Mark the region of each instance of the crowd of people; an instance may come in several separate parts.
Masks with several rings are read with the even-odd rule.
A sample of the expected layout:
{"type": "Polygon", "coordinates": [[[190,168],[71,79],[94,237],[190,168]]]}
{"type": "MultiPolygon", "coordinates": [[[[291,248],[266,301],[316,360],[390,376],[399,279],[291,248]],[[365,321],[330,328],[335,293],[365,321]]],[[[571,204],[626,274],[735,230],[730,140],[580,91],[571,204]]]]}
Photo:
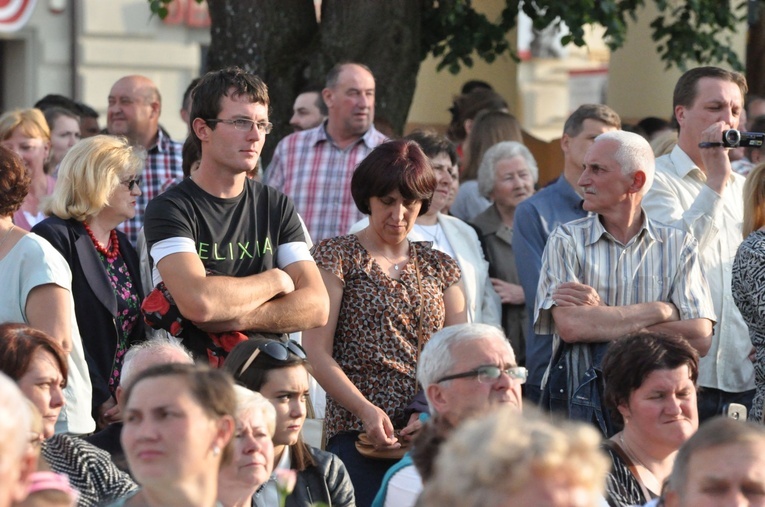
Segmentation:
{"type": "Polygon", "coordinates": [[[323,87],[307,86],[294,99],[293,132],[280,141],[267,166],[259,158],[270,130],[268,87],[260,78],[235,66],[210,72],[190,83],[180,111],[189,128],[185,143],[174,142],[161,126],[162,96],[150,78],[131,74],[116,80],[109,93],[106,129],[99,130],[92,108],[57,95],[0,116],[0,279],[5,287],[0,303],[0,507],[70,506],[377,507],[503,506],[582,507],[765,505],[763,404],[765,385],[765,148],[730,149],[721,142],[725,129],[763,130],[765,99],[748,95],[743,75],[711,66],[684,72],[673,91],[673,119],[648,118],[626,126],[615,111],[601,103],[580,105],[566,120],[560,142],[564,162],[556,179],[539,189],[540,169],[507,102],[485,82],[469,82],[453,102],[447,135],[421,129],[395,139],[375,129],[375,80],[371,68],[348,61],[331,68],[323,87]],[[319,439],[307,437],[308,419],[322,426],[319,439]]]}

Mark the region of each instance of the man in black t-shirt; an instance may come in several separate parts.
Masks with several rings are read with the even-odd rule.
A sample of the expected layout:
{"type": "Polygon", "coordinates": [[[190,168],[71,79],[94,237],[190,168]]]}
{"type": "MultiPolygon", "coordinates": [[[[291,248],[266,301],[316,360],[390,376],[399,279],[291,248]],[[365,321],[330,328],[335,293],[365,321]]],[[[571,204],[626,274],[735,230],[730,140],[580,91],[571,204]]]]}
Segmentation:
{"type": "Polygon", "coordinates": [[[216,333],[245,330],[278,333],[299,331],[324,325],[328,317],[329,305],[327,293],[318,270],[309,252],[299,218],[290,199],[278,191],[247,178],[247,173],[255,168],[267,134],[273,126],[268,122],[269,99],[266,86],[258,77],[233,67],[205,74],[194,91],[191,113],[191,137],[200,146],[201,158],[199,168],[192,176],[153,200],[147,208],[145,230],[148,248],[154,265],[154,284],[163,281],[182,315],[206,331],[216,333]]]}

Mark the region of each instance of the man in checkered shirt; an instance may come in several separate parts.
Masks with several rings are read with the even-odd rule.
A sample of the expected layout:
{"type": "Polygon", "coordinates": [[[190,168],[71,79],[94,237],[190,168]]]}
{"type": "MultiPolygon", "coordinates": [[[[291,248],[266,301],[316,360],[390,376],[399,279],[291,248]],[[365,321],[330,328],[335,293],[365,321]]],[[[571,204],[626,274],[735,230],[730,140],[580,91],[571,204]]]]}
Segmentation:
{"type": "Polygon", "coordinates": [[[147,76],[131,75],[119,79],[112,87],[108,97],[107,134],[127,137],[132,144],[144,147],[147,151],[146,165],[141,175],[141,195],[137,197],[135,217],[123,222],[119,227],[129,238],[134,246],[137,241],[138,233],[143,225],[145,209],[148,202],[161,193],[174,183],[182,179],[182,144],[172,140],[169,136],[158,124],[161,111],[161,96],[156,86],[147,76]]]}
{"type": "Polygon", "coordinates": [[[387,138],[374,128],[375,79],[368,67],[355,63],[339,63],[329,73],[322,95],[328,109],[328,119],[317,127],[289,135],[279,143],[264,178],[264,183],[279,190],[293,199],[298,212],[303,219],[313,241],[318,242],[323,239],[347,234],[351,226],[363,217],[356,207],[350,192],[350,180],[358,164],[377,146],[387,138]]]}

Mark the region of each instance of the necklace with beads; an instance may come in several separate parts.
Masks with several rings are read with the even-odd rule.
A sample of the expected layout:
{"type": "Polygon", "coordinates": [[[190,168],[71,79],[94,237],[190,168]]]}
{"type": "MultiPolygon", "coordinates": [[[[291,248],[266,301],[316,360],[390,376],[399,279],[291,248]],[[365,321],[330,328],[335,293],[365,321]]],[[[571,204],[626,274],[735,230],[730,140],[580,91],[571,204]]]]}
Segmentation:
{"type": "Polygon", "coordinates": [[[86,222],[82,223],[93,244],[98,252],[105,256],[107,260],[113,260],[118,256],[120,252],[116,229],[110,231],[109,248],[105,247],[95,236],[92,230],[86,222]]]}

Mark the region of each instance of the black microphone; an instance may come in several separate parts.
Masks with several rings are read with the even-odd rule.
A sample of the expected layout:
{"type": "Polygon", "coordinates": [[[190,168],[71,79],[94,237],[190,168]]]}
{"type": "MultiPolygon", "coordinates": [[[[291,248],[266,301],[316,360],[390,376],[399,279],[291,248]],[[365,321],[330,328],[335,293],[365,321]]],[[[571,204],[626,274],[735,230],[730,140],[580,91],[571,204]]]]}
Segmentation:
{"type": "Polygon", "coordinates": [[[722,138],[723,146],[728,148],[743,147],[761,147],[765,141],[765,133],[749,132],[741,132],[734,129],[723,131],[722,138]]]}

